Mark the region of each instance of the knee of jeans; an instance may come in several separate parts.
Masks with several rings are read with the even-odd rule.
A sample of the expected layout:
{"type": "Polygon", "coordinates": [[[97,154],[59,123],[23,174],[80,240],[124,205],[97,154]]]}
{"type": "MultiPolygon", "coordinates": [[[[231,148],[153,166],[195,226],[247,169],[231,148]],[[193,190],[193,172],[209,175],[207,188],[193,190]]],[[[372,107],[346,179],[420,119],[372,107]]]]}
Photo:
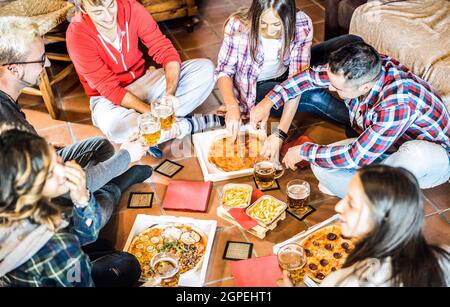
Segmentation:
{"type": "Polygon", "coordinates": [[[114,146],[108,139],[104,138],[99,138],[99,145],[98,154],[102,156],[107,158],[107,159],[113,156],[115,152],[115,150],[114,146]]]}
{"type": "Polygon", "coordinates": [[[307,102],[315,105],[316,106],[317,106],[324,103],[324,99],[327,94],[329,94],[322,89],[317,89],[313,90],[309,90],[302,94],[301,100],[304,100],[303,103],[307,102]]]}

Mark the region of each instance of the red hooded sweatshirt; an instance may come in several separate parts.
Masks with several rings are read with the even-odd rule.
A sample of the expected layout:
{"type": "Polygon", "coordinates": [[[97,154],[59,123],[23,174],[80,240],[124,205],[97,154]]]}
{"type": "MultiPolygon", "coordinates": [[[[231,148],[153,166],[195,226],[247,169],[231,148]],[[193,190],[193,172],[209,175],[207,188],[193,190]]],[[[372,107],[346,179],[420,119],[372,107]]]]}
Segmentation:
{"type": "Polygon", "coordinates": [[[117,0],[118,8],[117,20],[121,33],[121,50],[119,51],[99,34],[89,16],[80,12],[73,18],[68,28],[66,36],[68,51],[83,86],[88,96],[102,96],[119,106],[128,90],[123,88],[144,75],[144,61],[142,52],[138,48],[139,39],[147,46],[149,54],[155,62],[164,66],[168,63],[174,61],[181,63],[180,57],[169,39],[162,34],[154,20],[146,9],[135,0],[117,0]]]}

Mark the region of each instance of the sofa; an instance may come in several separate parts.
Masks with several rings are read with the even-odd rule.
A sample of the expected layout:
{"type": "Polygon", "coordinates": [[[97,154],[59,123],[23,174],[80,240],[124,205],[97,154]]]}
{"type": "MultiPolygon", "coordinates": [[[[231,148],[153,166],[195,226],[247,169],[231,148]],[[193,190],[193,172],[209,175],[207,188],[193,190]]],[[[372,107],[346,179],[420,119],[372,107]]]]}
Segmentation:
{"type": "Polygon", "coordinates": [[[349,27],[354,10],[361,5],[366,3],[368,0],[325,0],[325,15],[324,36],[325,40],[345,34],[349,33],[349,27]]]}
{"type": "Polygon", "coordinates": [[[371,1],[358,7],[354,12],[351,20],[349,32],[362,37],[367,43],[371,45],[381,53],[386,54],[398,60],[418,76],[432,84],[443,99],[448,111],[450,108],[450,1],[444,0],[408,0],[399,2],[371,1]]]}

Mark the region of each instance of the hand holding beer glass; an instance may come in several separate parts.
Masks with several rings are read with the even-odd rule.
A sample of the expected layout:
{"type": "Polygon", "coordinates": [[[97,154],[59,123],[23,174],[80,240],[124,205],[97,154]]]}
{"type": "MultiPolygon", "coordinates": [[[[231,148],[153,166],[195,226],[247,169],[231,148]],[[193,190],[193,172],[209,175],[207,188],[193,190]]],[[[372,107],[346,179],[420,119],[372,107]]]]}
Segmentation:
{"type": "Polygon", "coordinates": [[[150,262],[151,268],[155,274],[156,279],[160,281],[159,282],[161,287],[177,287],[180,275],[180,268],[178,259],[175,255],[171,253],[162,252],[157,254],[152,258],[150,262]]]}
{"type": "Polygon", "coordinates": [[[308,182],[299,179],[295,179],[288,182],[287,187],[287,201],[289,209],[295,213],[302,215],[308,210],[308,204],[310,192],[310,186],[308,182]]]}
{"type": "Polygon", "coordinates": [[[303,267],[305,266],[307,261],[305,253],[303,248],[299,244],[293,243],[282,246],[278,252],[277,256],[279,265],[282,270],[286,270],[289,274],[289,278],[294,285],[297,285],[303,281],[304,273],[303,267]]]}
{"type": "Polygon", "coordinates": [[[158,100],[152,101],[151,106],[152,112],[154,116],[160,119],[161,127],[161,129],[166,130],[170,130],[172,127],[175,119],[174,110],[172,99],[167,98],[167,99],[158,100]]]}
{"type": "Polygon", "coordinates": [[[160,138],[161,134],[161,127],[159,119],[151,113],[145,113],[140,115],[139,122],[139,126],[140,134],[145,140],[146,146],[153,146],[157,144],[160,138]]]}

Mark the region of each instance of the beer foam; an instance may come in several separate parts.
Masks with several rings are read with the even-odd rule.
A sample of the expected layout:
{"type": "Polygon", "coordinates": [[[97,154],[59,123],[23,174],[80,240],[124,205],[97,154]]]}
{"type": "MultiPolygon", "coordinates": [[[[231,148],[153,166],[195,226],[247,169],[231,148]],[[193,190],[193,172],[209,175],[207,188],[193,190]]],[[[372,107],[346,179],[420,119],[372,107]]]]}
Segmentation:
{"type": "Polygon", "coordinates": [[[307,197],[310,193],[310,189],[307,187],[303,185],[292,185],[287,189],[287,193],[293,198],[298,199],[302,199],[307,197]]]}

